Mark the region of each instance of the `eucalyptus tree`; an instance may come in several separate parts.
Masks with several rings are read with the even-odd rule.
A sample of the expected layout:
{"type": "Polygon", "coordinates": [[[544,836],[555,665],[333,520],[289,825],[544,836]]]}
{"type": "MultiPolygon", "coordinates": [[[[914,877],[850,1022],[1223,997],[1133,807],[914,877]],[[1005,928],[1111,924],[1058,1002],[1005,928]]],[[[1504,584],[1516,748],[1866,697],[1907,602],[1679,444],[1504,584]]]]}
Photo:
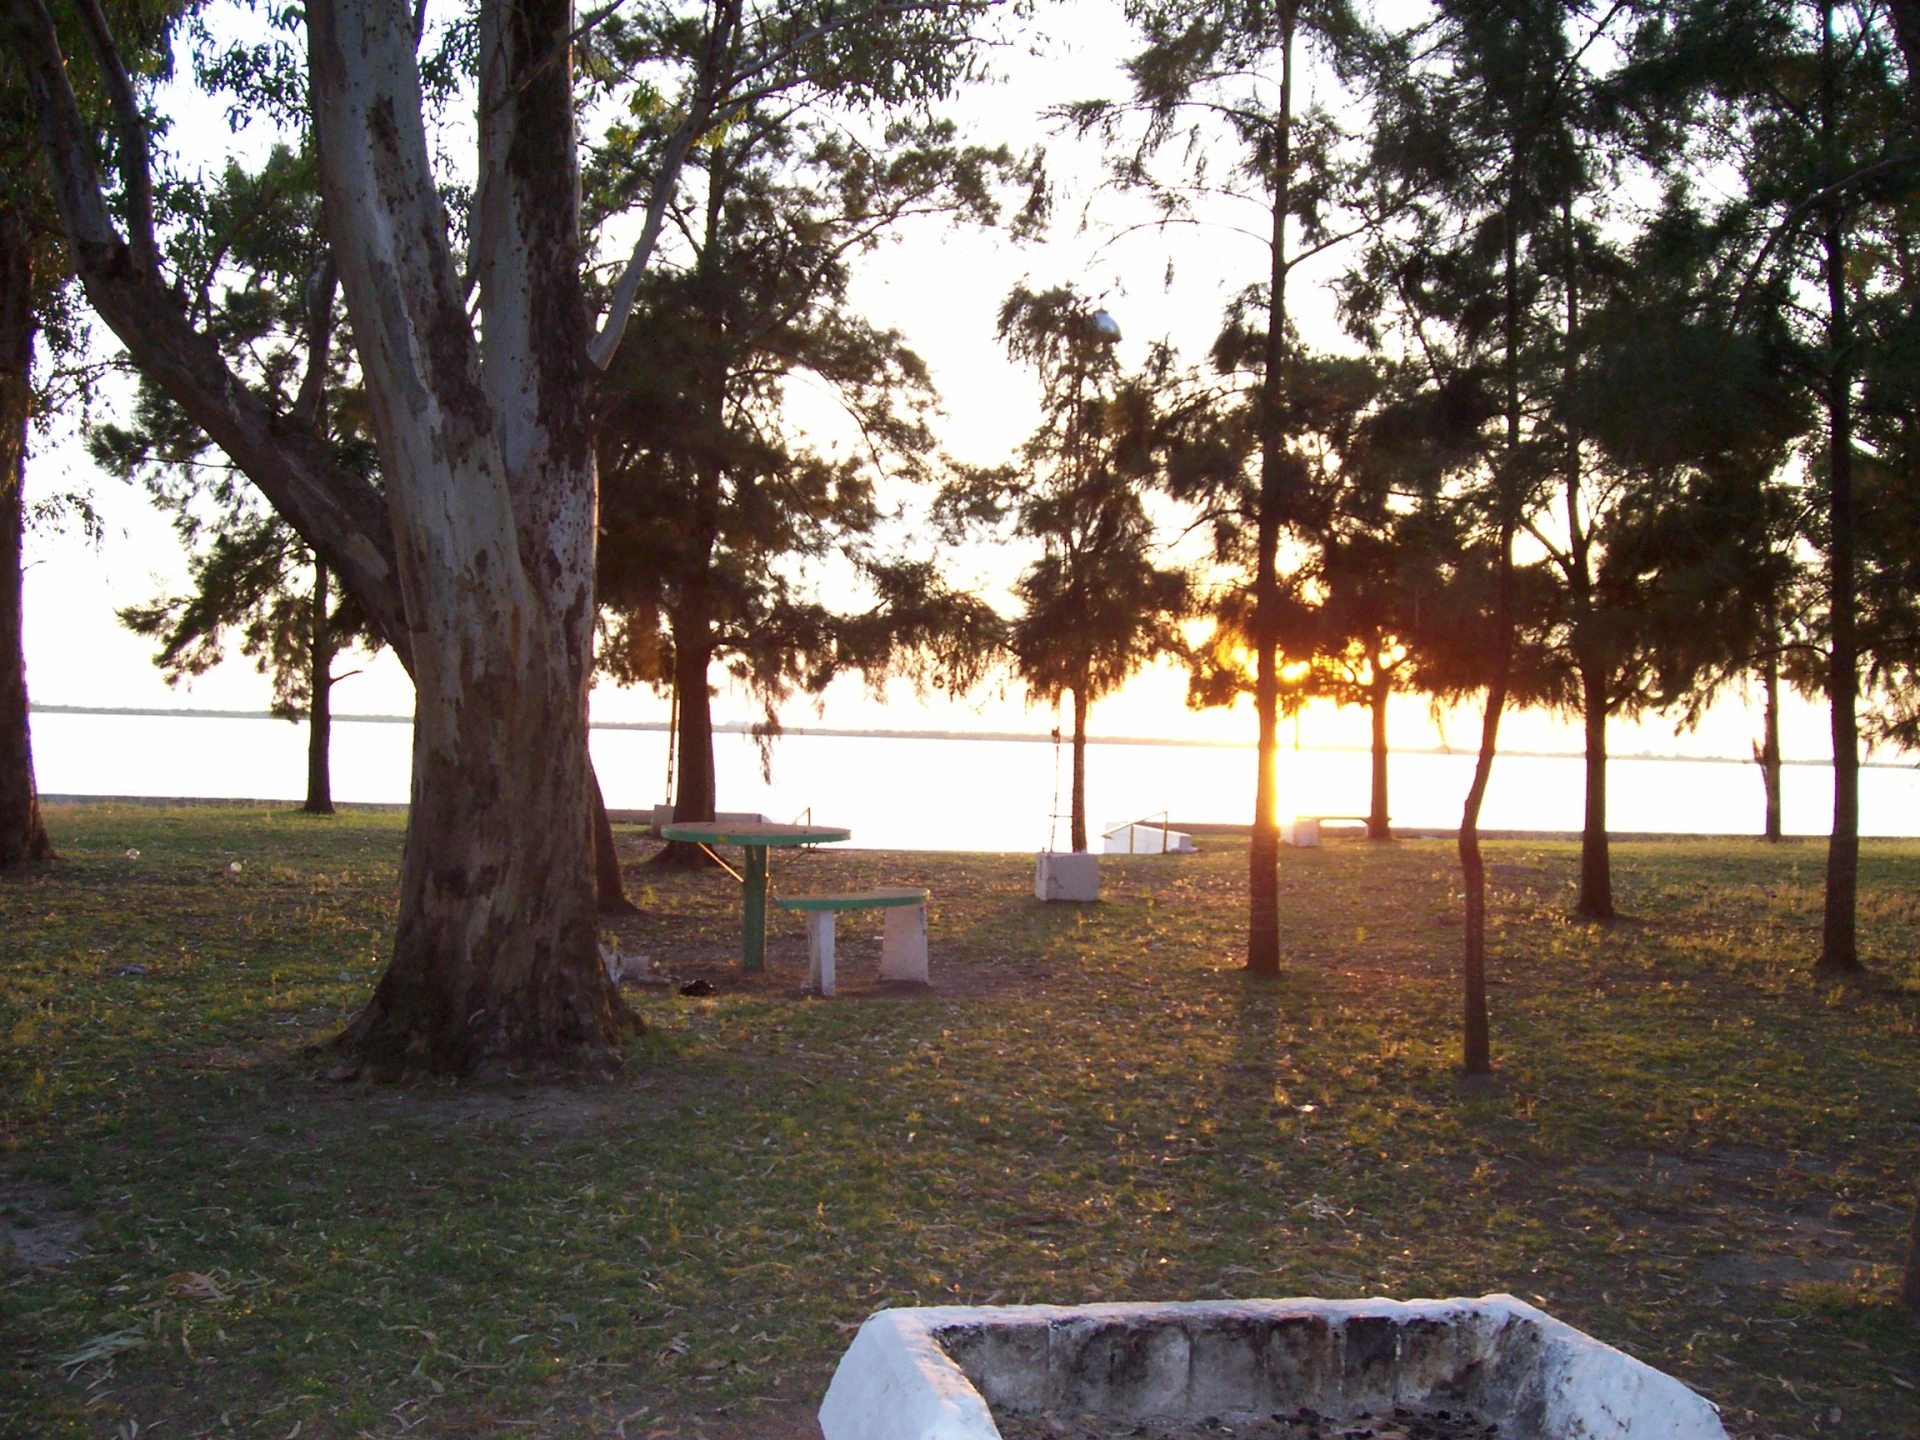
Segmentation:
{"type": "MultiPolygon", "coordinates": [[[[305,8],[309,90],[330,245],[365,386],[383,490],[342,469],[316,431],[228,366],[158,259],[144,124],[130,84],[116,109],[119,216],[102,187],[44,0],[4,0],[0,24],[29,81],[70,251],[93,306],[142,369],[209,434],[358,600],[411,669],[416,687],[412,792],[393,957],[368,1006],[341,1037],[348,1074],[612,1064],[634,1022],[597,959],[586,710],[594,620],[594,367],[612,360],[689,150],[764,99],[832,94],[870,106],[910,105],[944,93],[967,74],[983,4],[904,0],[748,8],[742,0],[650,10],[635,25],[658,35],[623,59],[622,98],[675,111],[678,123],[648,188],[635,245],[596,325],[579,214],[575,52],[591,38],[564,2],[482,0],[475,13],[477,185],[465,234],[451,232],[424,120],[417,10],[403,0],[322,0],[305,8]]],[[[94,62],[111,77],[125,68],[103,25],[94,62]]]]}
{"type": "Polygon", "coordinates": [[[1119,325],[1071,286],[1035,291],[1021,285],[1011,290],[999,313],[997,333],[1011,359],[1032,369],[1041,385],[1041,421],[1012,466],[961,474],[942,499],[950,518],[1004,524],[1040,551],[1012,585],[1019,608],[1008,625],[1007,651],[1031,698],[1053,705],[1071,701],[1070,847],[1075,853],[1088,850],[1086,783],[1087,720],[1090,708],[1157,657],[1183,652],[1179,623],[1190,611],[1190,579],[1183,569],[1159,563],[1159,537],[1143,496],[1163,465],[1167,400],[1178,387],[1167,350],[1157,347],[1141,370],[1128,375],[1116,359],[1119,325]]]}
{"type": "Polygon", "coordinates": [[[1566,367],[1564,287],[1553,283],[1565,265],[1568,203],[1594,183],[1586,138],[1593,98],[1588,59],[1626,9],[1498,0],[1438,0],[1425,23],[1400,39],[1380,64],[1382,106],[1369,167],[1400,177],[1410,196],[1391,225],[1378,232],[1343,287],[1349,324],[1371,340],[1396,337],[1406,357],[1426,365],[1437,390],[1454,394],[1480,443],[1457,451],[1454,490],[1471,508],[1476,541],[1491,557],[1492,587],[1483,644],[1471,670],[1486,696],[1475,772],[1463,809],[1459,846],[1466,901],[1464,933],[1464,1068],[1478,1074],[1491,1068],[1485,985],[1485,871],[1477,830],[1497,748],[1499,724],[1512,693],[1520,584],[1514,540],[1536,516],[1555,472],[1575,463],[1577,442],[1540,419],[1566,367]]]}
{"type": "MultiPolygon", "coordinates": [[[[877,683],[895,647],[874,644],[876,623],[890,619],[903,646],[925,643],[907,633],[943,606],[962,619],[968,607],[928,570],[912,603],[899,594],[869,610],[835,611],[819,599],[822,566],[871,579],[892,563],[875,550],[890,497],[929,478],[931,379],[900,333],[874,327],[853,309],[848,293],[859,259],[912,223],[999,224],[1010,186],[1030,202],[1012,221],[1021,234],[1037,220],[1044,189],[1036,158],[959,143],[950,122],[897,117],[863,138],[850,134],[843,115],[755,107],[690,156],[670,210],[663,264],[642,282],[628,336],[607,378],[598,443],[603,537],[598,560],[604,667],[619,680],[671,688],[678,740],[674,819],[711,820],[716,803],[711,672],[721,664],[778,725],[778,707],[799,688],[814,693],[851,665],[877,683]],[[857,443],[837,457],[806,439],[789,413],[795,388],[831,397],[857,443]]],[[[670,139],[671,126],[647,115],[602,148],[594,193],[606,193],[670,139]]],[[[662,863],[701,863],[700,847],[668,846],[662,863]]]]}
{"type": "Polygon", "coordinates": [[[1235,357],[1250,362],[1250,475],[1219,475],[1220,515],[1234,514],[1247,530],[1245,600],[1228,608],[1242,617],[1252,660],[1258,745],[1249,875],[1248,969],[1267,975],[1280,969],[1275,768],[1282,697],[1281,635],[1291,604],[1281,562],[1282,538],[1299,525],[1299,497],[1308,484],[1303,432],[1289,388],[1298,341],[1289,311],[1288,284],[1294,273],[1366,222],[1341,205],[1340,163],[1346,139],[1330,108],[1300,106],[1307,58],[1318,55],[1334,71],[1353,70],[1370,51],[1370,39],[1345,0],[1129,0],[1126,12],[1146,43],[1125,65],[1134,91],[1128,102],[1092,101],[1066,107],[1063,114],[1084,132],[1101,134],[1115,153],[1118,178],[1152,195],[1169,221],[1201,221],[1219,205],[1236,201],[1257,212],[1266,254],[1263,274],[1237,299],[1227,326],[1239,336],[1259,336],[1256,352],[1235,357]],[[1231,147],[1232,161],[1219,165],[1222,141],[1231,147]]]}

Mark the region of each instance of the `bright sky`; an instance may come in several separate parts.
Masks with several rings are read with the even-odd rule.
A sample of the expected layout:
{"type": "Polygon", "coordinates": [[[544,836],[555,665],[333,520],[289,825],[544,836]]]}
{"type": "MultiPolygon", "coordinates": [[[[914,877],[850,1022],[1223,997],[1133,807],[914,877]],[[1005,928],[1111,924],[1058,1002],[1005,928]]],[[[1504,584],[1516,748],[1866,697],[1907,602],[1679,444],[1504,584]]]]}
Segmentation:
{"type": "MultiPolygon", "coordinates": [[[[900,328],[928,361],[943,397],[942,438],[954,456],[979,463],[1005,459],[1036,423],[1032,377],[1007,365],[992,337],[994,315],[1010,285],[1072,283],[1101,298],[1123,327],[1122,360],[1131,364],[1162,336],[1196,358],[1210,342],[1226,299],[1264,272],[1264,248],[1228,225],[1115,235],[1144,218],[1137,205],[1103,187],[1094,148],[1053,132],[1040,113],[1049,103],[1123,93],[1118,63],[1131,46],[1116,5],[1077,0],[1041,6],[1032,32],[998,54],[999,81],[962,96],[952,110],[970,139],[1020,148],[1045,143],[1058,195],[1054,233],[1041,245],[1015,246],[1003,237],[927,225],[905,231],[859,275],[855,298],[874,322],[900,328]]],[[[170,689],[151,664],[149,644],[118,626],[114,609],[184,585],[184,565],[170,530],[137,493],[96,471],[75,438],[75,416],[61,416],[30,461],[29,495],[89,488],[107,524],[97,550],[75,534],[30,536],[26,596],[29,685],[38,704],[264,709],[270,688],[247,662],[233,658],[188,688],[170,689]]],[[[849,680],[829,691],[822,716],[807,702],[789,708],[787,723],[912,728],[1047,730],[1051,714],[1027,709],[1018,690],[992,689],[961,702],[921,701],[900,690],[875,698],[849,680]]],[[[1251,707],[1197,714],[1185,708],[1183,677],[1166,666],[1144,675],[1095,709],[1094,732],[1252,742],[1251,707]]],[[[1613,751],[1747,755],[1759,720],[1736,700],[1717,707],[1697,734],[1676,738],[1667,722],[1616,726],[1613,751]]],[[[336,688],[335,709],[355,713],[408,713],[411,685],[387,656],[336,688]]],[[[1394,737],[1407,746],[1477,744],[1477,709],[1433,721],[1423,700],[1396,702],[1394,737]]],[[[1296,318],[1310,344],[1340,346],[1325,281],[1338,255],[1294,283],[1296,318]]],[[[1503,726],[1505,744],[1518,749],[1578,750],[1578,731],[1551,717],[1520,714],[1503,726]]],[[[1365,715],[1316,705],[1300,724],[1307,745],[1365,743],[1365,715]]],[[[961,575],[995,594],[1025,560],[1017,551],[982,548],[950,558],[961,575]]],[[[1788,716],[1788,755],[1817,759],[1828,754],[1824,713],[1797,701],[1788,716]]],[[[666,719],[666,702],[648,693],[601,689],[594,712],[602,719],[666,719]]],[[[210,137],[226,133],[216,109],[182,96],[175,131],[210,137]]],[[[755,718],[746,697],[725,691],[716,702],[717,719],[755,718]]],[[[205,153],[203,164],[224,164],[225,154],[205,153]]],[[[257,136],[231,142],[252,151],[257,136]]]]}

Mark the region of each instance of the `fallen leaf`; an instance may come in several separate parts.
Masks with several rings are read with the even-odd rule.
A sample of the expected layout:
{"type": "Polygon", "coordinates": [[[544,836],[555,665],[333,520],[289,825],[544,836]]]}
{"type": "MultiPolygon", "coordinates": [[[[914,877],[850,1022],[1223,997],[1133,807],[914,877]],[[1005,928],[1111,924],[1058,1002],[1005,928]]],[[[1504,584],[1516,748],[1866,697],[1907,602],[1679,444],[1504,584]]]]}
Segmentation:
{"type": "Polygon", "coordinates": [[[165,1284],[165,1293],[169,1298],[190,1299],[212,1302],[220,1302],[228,1298],[211,1277],[195,1272],[178,1272],[167,1277],[165,1284]]]}

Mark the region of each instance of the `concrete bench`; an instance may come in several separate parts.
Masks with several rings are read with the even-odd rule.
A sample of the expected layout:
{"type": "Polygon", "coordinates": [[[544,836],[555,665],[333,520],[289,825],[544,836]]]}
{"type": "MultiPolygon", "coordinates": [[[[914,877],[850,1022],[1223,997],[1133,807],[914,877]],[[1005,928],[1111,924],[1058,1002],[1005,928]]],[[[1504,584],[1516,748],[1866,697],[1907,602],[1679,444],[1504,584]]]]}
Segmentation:
{"type": "Polygon", "coordinates": [[[1298,816],[1280,826],[1282,843],[1300,848],[1314,848],[1320,845],[1320,832],[1322,824],[1330,821],[1347,823],[1370,824],[1370,817],[1363,815],[1337,815],[1317,814],[1298,816]]]}
{"type": "Polygon", "coordinates": [[[896,887],[830,895],[775,897],[776,906],[805,914],[808,928],[809,986],[825,998],[835,993],[834,929],[837,912],[859,910],[885,910],[881,979],[928,983],[926,904],[929,892],[920,888],[896,887]]]}

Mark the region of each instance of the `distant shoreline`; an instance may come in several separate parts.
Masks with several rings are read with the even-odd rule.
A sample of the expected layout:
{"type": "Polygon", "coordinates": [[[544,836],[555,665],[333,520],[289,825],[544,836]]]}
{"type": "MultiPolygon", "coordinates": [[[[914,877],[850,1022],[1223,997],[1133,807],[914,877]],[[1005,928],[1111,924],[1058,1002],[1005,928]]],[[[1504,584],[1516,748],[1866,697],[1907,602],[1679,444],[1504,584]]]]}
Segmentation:
{"type": "MultiPolygon", "coordinates": [[[[45,806],[119,805],[152,807],[260,809],[298,811],[303,801],[297,795],[279,799],[56,794],[42,793],[37,798],[45,806]]],[[[1615,832],[1608,834],[1613,843],[1641,843],[1709,841],[1762,841],[1758,833],[1652,832],[1615,832]]],[[[1252,830],[1247,823],[1173,820],[1167,828],[1199,837],[1247,838],[1252,830]]],[[[1482,829],[1479,834],[1484,841],[1578,842],[1580,831],[1482,829]]],[[[405,802],[334,802],[337,812],[403,814],[410,808],[405,802]]],[[[1456,829],[1419,826],[1395,829],[1394,840],[1455,840],[1456,829]]],[[[649,825],[652,811],[609,808],[609,818],[615,825],[649,825]]],[[[1324,825],[1321,833],[1356,839],[1364,834],[1364,824],[1324,825]]],[[[1785,843],[1826,841],[1825,832],[1786,834],[1785,843]]],[[[1915,836],[1862,836],[1863,841],[1906,842],[1915,836]]],[[[1103,859],[1158,859],[1154,855],[1107,855],[1103,859]]],[[[1032,853],[1024,850],[980,853],[1032,853]]],[[[928,853],[973,853],[942,850],[928,853]]]]}
{"type": "MultiPolygon", "coordinates": [[[[842,738],[1054,744],[1051,732],[977,731],[784,726],[780,737],[842,738]]],[[[34,703],[30,704],[31,714],[105,716],[109,717],[253,720],[283,720],[271,712],[190,708],[126,708],[34,703]]],[[[1237,741],[1139,736],[1088,736],[1089,745],[1254,751],[1255,745],[1237,741]]],[[[1753,757],[1642,753],[1610,753],[1609,760],[1756,766],[1753,757]]],[[[337,724],[412,724],[411,715],[336,713],[330,718],[337,724]]],[[[666,722],[590,721],[591,730],[665,733],[670,728],[666,722]]],[[[1502,758],[1583,760],[1582,752],[1507,749],[1498,752],[1502,758]]],[[[1437,746],[1392,747],[1391,755],[1444,755],[1472,758],[1475,752],[1437,746]]],[[[1357,744],[1309,745],[1291,748],[1313,753],[1369,753],[1371,747],[1357,744]]],[[[751,735],[756,728],[750,721],[715,722],[714,733],[751,735]]],[[[1910,762],[1863,761],[1862,769],[1900,770],[1920,768],[1919,759],[1910,762]]],[[[1828,759],[1782,758],[1784,767],[1832,768],[1828,759]]]]}

